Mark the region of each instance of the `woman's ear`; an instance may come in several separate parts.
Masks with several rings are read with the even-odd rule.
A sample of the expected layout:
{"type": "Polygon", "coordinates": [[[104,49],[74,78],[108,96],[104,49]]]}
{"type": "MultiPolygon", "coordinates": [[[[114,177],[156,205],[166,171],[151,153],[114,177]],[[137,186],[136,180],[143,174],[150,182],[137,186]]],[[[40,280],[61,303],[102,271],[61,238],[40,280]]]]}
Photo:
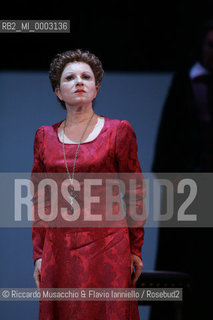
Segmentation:
{"type": "Polygon", "coordinates": [[[61,94],[60,89],[61,88],[57,87],[55,88],[55,92],[58,98],[62,101],[63,101],[62,95],[61,94]]]}
{"type": "Polygon", "coordinates": [[[100,88],[100,86],[98,85],[96,85],[96,91],[94,99],[95,98],[96,98],[98,92],[100,88]]]}

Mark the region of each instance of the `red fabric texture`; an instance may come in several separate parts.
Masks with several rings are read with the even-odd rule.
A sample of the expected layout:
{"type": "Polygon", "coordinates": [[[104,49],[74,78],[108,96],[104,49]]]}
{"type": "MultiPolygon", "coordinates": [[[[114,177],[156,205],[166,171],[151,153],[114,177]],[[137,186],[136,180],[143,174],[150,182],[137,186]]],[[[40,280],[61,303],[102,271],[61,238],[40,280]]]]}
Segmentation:
{"type": "MultiPolygon", "coordinates": [[[[137,222],[137,227],[131,228],[127,227],[121,228],[48,228],[36,214],[39,206],[36,185],[36,173],[66,173],[66,168],[64,162],[63,145],[58,136],[58,128],[63,120],[51,126],[42,126],[36,131],[34,143],[34,160],[31,177],[35,187],[33,198],[33,206],[34,220],[32,228],[33,254],[34,263],[38,258],[42,258],[41,273],[41,288],[132,288],[130,261],[130,254],[134,253],[141,258],[141,249],[144,239],[144,230],[142,222],[137,222]]],[[[81,143],[76,163],[76,174],[84,172],[99,173],[142,173],[137,154],[137,144],[135,132],[128,121],[105,117],[105,123],[99,135],[92,141],[81,143]]],[[[39,320],[66,320],[70,319],[81,320],[85,319],[100,320],[134,320],[139,319],[137,301],[39,301],[39,320]]],[[[144,184],[139,183],[135,190],[126,189],[124,199],[126,206],[127,220],[131,219],[128,212],[130,205],[127,195],[131,192],[135,192],[138,211],[143,208],[144,198],[144,184]]],[[[70,172],[72,171],[77,144],[65,144],[65,149],[67,161],[70,172]]],[[[45,213],[51,207],[48,197],[45,201],[45,213]]],[[[105,210],[102,202],[99,207],[99,213],[105,210]]]]}

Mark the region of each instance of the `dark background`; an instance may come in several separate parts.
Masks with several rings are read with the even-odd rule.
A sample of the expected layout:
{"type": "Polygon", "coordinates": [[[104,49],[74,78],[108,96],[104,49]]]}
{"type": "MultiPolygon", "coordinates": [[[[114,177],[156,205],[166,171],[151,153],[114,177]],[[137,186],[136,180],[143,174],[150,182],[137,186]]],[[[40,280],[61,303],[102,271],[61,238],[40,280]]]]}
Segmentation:
{"type": "Polygon", "coordinates": [[[25,6],[18,3],[15,8],[11,2],[7,8],[1,8],[0,19],[69,19],[72,31],[68,34],[0,34],[1,50],[0,69],[41,70],[48,69],[51,60],[56,53],[77,48],[87,49],[94,53],[101,59],[105,70],[140,71],[172,71],[187,62],[189,50],[197,38],[197,30],[204,19],[213,17],[213,1],[203,1],[152,1],[148,3],[144,1],[132,1],[121,4],[115,1],[102,2],[98,1],[78,2],[52,2],[49,6],[45,1],[42,5],[37,2],[30,2],[25,6]]]}

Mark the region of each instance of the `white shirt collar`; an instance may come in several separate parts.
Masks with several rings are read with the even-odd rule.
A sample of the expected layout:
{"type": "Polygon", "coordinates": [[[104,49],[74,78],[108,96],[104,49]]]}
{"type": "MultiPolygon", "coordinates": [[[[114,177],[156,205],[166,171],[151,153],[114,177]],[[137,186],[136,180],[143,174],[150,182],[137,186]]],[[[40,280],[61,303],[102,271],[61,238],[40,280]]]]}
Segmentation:
{"type": "Polygon", "coordinates": [[[190,79],[194,79],[195,78],[203,75],[210,74],[210,72],[198,62],[196,62],[191,68],[189,72],[189,75],[190,79]]]}
{"type": "MultiPolygon", "coordinates": [[[[93,140],[98,136],[101,131],[103,127],[105,122],[105,118],[102,116],[97,118],[99,119],[98,120],[93,130],[87,138],[86,140],[82,141],[82,145],[84,142],[88,142],[93,140]]],[[[65,143],[74,144],[78,144],[78,142],[75,142],[71,140],[65,135],[64,136],[64,141],[65,143]]],[[[58,135],[60,141],[63,142],[63,136],[61,131],[58,135]]]]}

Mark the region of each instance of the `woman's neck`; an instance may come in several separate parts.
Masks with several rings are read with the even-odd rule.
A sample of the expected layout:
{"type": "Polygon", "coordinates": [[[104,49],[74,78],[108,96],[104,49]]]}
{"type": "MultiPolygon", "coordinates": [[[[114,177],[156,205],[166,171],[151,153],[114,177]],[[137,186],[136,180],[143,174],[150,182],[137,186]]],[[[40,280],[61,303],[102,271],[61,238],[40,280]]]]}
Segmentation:
{"type": "Polygon", "coordinates": [[[79,107],[81,108],[75,108],[71,107],[73,108],[67,108],[66,125],[67,126],[69,127],[79,125],[84,123],[88,121],[93,115],[93,118],[96,118],[97,116],[94,112],[92,107],[88,108],[79,107]]]}

